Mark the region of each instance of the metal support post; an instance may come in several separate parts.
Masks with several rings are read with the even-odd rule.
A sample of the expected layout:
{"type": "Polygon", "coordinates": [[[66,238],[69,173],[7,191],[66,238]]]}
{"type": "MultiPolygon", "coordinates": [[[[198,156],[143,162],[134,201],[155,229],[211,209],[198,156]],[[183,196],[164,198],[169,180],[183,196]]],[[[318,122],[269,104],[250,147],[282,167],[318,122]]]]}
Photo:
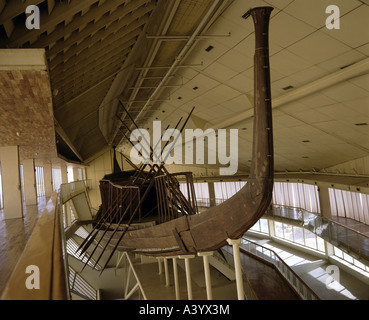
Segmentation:
{"type": "Polygon", "coordinates": [[[157,258],[158,262],[159,273],[157,274],[161,275],[163,270],[162,271],[162,267],[161,258],[159,257],[157,258]]]}
{"type": "Polygon", "coordinates": [[[241,242],[241,238],[239,239],[227,239],[228,244],[232,246],[233,250],[234,264],[235,268],[236,282],[237,290],[238,300],[243,300],[245,299],[244,294],[244,290],[243,283],[241,266],[239,245],[241,242]]]}
{"type": "Polygon", "coordinates": [[[208,257],[214,253],[212,252],[199,252],[198,255],[203,257],[204,270],[205,276],[206,290],[207,294],[207,298],[208,300],[212,300],[213,299],[212,295],[211,280],[210,272],[209,261],[208,257]]]}
{"type": "Polygon", "coordinates": [[[193,298],[192,291],[191,272],[190,267],[190,263],[189,259],[195,257],[194,255],[187,255],[183,256],[179,256],[179,258],[181,258],[185,259],[185,263],[186,279],[187,286],[188,300],[192,300],[193,298]]]}
{"type": "Polygon", "coordinates": [[[164,266],[165,274],[166,286],[169,286],[169,278],[168,263],[167,258],[164,258],[164,266]]]}
{"type": "Polygon", "coordinates": [[[175,290],[176,300],[178,300],[180,299],[179,286],[178,273],[177,262],[177,258],[175,257],[172,258],[173,262],[173,266],[174,282],[175,290]]]}

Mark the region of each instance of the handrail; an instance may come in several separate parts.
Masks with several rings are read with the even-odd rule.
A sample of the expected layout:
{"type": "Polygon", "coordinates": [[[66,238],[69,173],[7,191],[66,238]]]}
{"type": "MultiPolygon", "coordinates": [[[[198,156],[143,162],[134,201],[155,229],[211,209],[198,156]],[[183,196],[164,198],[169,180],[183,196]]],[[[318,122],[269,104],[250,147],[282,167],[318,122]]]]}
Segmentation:
{"type": "Polygon", "coordinates": [[[78,180],[80,181],[75,181],[68,183],[61,184],[60,187],[59,191],[60,195],[60,199],[63,205],[65,203],[75,196],[81,193],[86,191],[88,188],[88,181],[86,180],[78,180]]]}
{"type": "Polygon", "coordinates": [[[369,260],[369,236],[331,220],[313,213],[301,208],[296,208],[281,206],[271,206],[265,213],[266,217],[277,218],[284,218],[284,219],[297,221],[304,228],[312,232],[320,237],[336,246],[344,247],[348,251],[350,251],[367,260],[369,260]],[[298,213],[296,218],[296,209],[298,213]]]}
{"type": "Polygon", "coordinates": [[[244,253],[246,252],[250,254],[254,255],[272,264],[281,274],[289,283],[302,299],[309,300],[321,300],[310,287],[293,271],[291,267],[286,264],[282,258],[274,251],[259,244],[242,237],[242,242],[240,245],[240,251],[244,253]],[[255,247],[260,247],[262,256],[258,255],[258,251],[255,247]],[[249,248],[246,247],[245,240],[249,243],[249,248]],[[252,250],[250,244],[255,248],[255,254],[252,250]],[[264,251],[268,251],[271,253],[269,255],[265,254],[264,251]]]}
{"type": "Polygon", "coordinates": [[[66,272],[65,268],[59,210],[57,198],[57,194],[53,193],[35,227],[17,264],[9,280],[1,298],[4,300],[64,300],[68,299],[68,290],[66,282],[66,272]]]}
{"type": "Polygon", "coordinates": [[[78,273],[71,267],[69,265],[70,278],[69,283],[71,290],[71,292],[78,295],[86,300],[98,300],[98,290],[97,290],[93,287],[78,273]]]}

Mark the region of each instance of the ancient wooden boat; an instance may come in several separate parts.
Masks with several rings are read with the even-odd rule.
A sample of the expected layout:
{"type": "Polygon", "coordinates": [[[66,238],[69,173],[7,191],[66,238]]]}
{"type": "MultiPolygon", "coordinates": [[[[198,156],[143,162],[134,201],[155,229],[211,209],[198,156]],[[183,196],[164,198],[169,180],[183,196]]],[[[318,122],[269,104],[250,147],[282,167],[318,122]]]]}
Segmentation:
{"type": "MultiPolygon", "coordinates": [[[[238,239],[251,227],[255,224],[269,206],[272,197],[273,181],[273,141],[268,38],[269,20],[273,7],[258,7],[248,11],[253,18],[255,29],[254,84],[254,117],[252,163],[247,183],[239,192],[225,202],[202,213],[196,213],[196,205],[192,200],[194,193],[187,200],[178,190],[175,178],[167,172],[163,165],[150,165],[150,171],[144,173],[141,169],[126,175],[124,179],[119,179],[119,175],[106,176],[101,182],[102,197],[104,207],[92,231],[80,248],[83,252],[96,240],[108,247],[113,248],[109,260],[113,254],[115,250],[135,252],[146,255],[157,256],[172,256],[194,254],[199,252],[216,250],[227,244],[227,239],[238,239]],[[146,221],[135,225],[134,218],[138,215],[145,216],[146,204],[155,203],[152,199],[157,198],[157,206],[168,200],[169,194],[174,200],[169,201],[167,216],[163,216],[157,225],[146,221]],[[134,193],[138,195],[132,199],[134,193]]],[[[192,189],[190,181],[187,189],[192,189]]]]}

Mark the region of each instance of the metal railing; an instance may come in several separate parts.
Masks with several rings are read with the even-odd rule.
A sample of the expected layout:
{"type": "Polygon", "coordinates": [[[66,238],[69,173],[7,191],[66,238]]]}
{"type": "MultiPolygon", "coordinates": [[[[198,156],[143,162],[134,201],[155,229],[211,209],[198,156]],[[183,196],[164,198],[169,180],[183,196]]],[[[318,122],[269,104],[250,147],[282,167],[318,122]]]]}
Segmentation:
{"type": "Polygon", "coordinates": [[[297,294],[304,300],[321,300],[314,292],[277,254],[272,250],[261,245],[251,241],[243,237],[240,245],[240,249],[241,253],[244,250],[253,255],[259,258],[272,264],[288,282],[292,287],[297,294]]]}
{"type": "Polygon", "coordinates": [[[76,181],[68,183],[61,184],[59,194],[60,192],[60,197],[62,204],[69,200],[74,196],[80,194],[78,193],[84,192],[89,188],[89,184],[90,184],[88,180],[79,180],[81,181],[76,181]]]}
{"type": "Polygon", "coordinates": [[[86,300],[99,300],[98,290],[97,290],[90,285],[84,278],[71,267],[69,265],[69,284],[71,292],[77,295],[86,300]]]}
{"type": "Polygon", "coordinates": [[[364,259],[369,261],[369,237],[362,233],[313,213],[309,212],[305,209],[280,206],[272,206],[266,211],[265,216],[268,217],[280,219],[292,220],[298,223],[298,225],[308,230],[332,244],[348,252],[351,252],[364,259]]]}

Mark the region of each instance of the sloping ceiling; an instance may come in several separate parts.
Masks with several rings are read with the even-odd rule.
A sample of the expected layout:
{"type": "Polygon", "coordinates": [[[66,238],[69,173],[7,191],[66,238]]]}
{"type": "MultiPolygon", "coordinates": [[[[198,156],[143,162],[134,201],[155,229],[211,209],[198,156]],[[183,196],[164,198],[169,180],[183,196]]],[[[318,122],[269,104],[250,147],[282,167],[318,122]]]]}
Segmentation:
{"type": "Polygon", "coordinates": [[[32,1],[39,6],[42,16],[41,29],[29,31],[24,28],[25,8],[31,1],[20,2],[1,0],[0,5],[0,34],[2,47],[45,47],[49,65],[55,118],[60,126],[59,132],[83,160],[88,160],[107,145],[116,145],[128,155],[131,147],[125,137],[134,126],[122,107],[126,108],[139,127],[152,129],[153,120],[162,119],[162,128],[175,125],[180,117],[186,118],[194,106],[194,115],[187,127],[239,129],[239,165],[242,170],[248,171],[252,141],[253,62],[254,40],[252,19],[242,17],[252,7],[270,5],[274,7],[270,25],[270,49],[275,158],[275,170],[280,171],[318,170],[366,156],[369,152],[369,0],[338,0],[334,2],[340,8],[340,30],[326,29],[327,7],[333,3],[328,0],[276,0],[192,1],[188,0],[158,1],[98,1],[94,0],[50,1],[32,1]]]}

